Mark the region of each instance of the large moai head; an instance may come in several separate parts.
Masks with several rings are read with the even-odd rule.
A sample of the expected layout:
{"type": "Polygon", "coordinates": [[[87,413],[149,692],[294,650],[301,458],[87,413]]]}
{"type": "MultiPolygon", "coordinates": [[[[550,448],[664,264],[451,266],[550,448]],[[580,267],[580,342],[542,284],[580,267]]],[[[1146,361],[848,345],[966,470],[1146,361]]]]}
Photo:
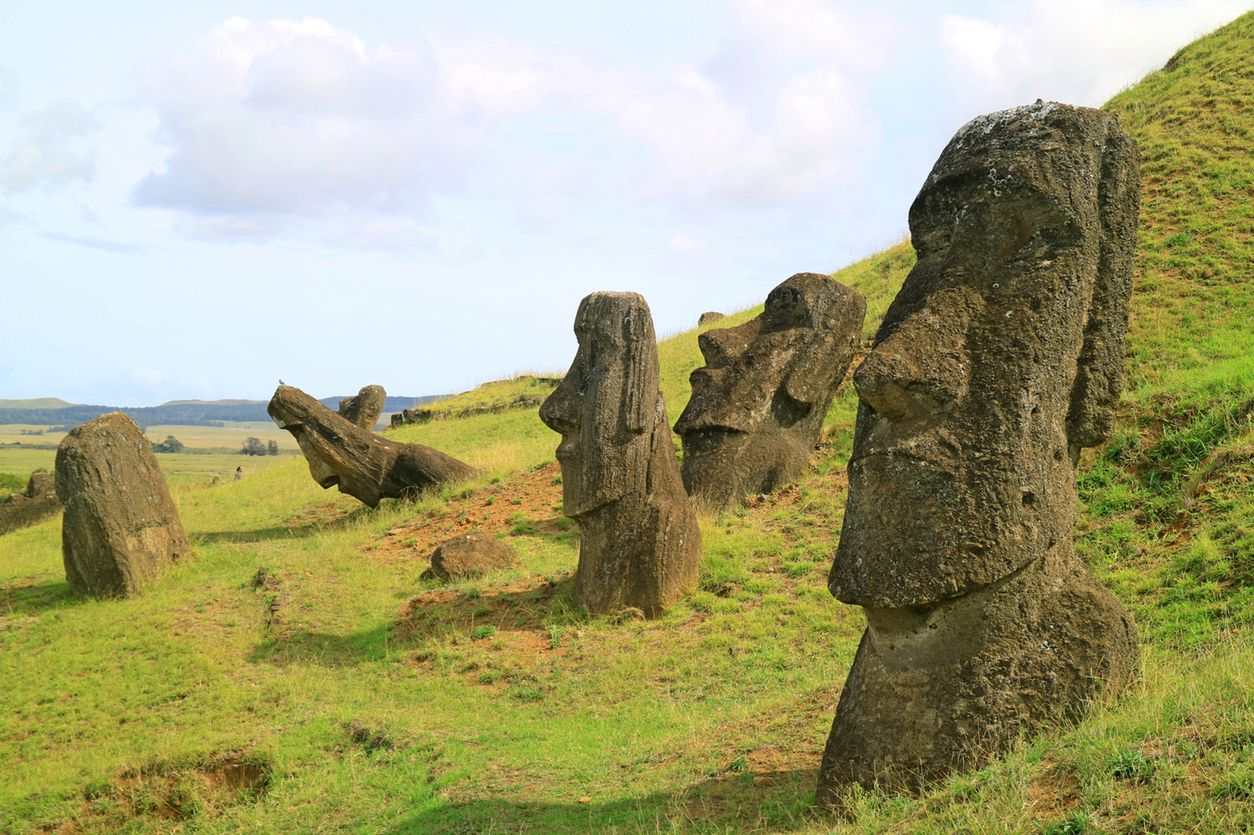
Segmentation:
{"type": "Polygon", "coordinates": [[[649,307],[638,293],[597,292],[582,300],[575,320],[578,352],[565,378],[539,409],[542,421],[563,436],[556,453],[562,468],[564,515],[576,519],[581,529],[580,554],[574,582],[574,601],[596,615],[632,607],[653,618],[696,584],[700,552],[700,535],[692,505],[683,488],[659,382],[656,342],[649,307]]]}
{"type": "Polygon", "coordinates": [[[578,342],[578,351],[566,376],[540,408],[541,421],[564,437],[555,454],[562,466],[564,514],[575,519],[625,497],[646,495],[652,437],[659,406],[659,371],[654,331],[649,308],[640,294],[598,291],[584,298],[578,309],[574,329],[578,342]]]}
{"type": "Polygon", "coordinates": [[[796,477],[808,464],[827,410],[851,362],[860,337],[866,306],[861,294],[825,276],[799,272],[769,292],[761,315],[737,327],[710,330],[697,337],[706,364],[691,374],[692,395],[674,430],[683,438],[684,455],[683,478],[689,493],[711,508],[721,508],[749,493],[770,491],[796,477]]]}
{"type": "Polygon", "coordinates": [[[949,142],[909,212],[909,224],[918,260],[884,318],[872,350],[853,376],[860,402],[850,467],[849,502],[829,586],[840,600],[870,607],[920,606],[958,595],[1011,574],[1071,534],[1075,501],[1074,470],[1080,448],[1098,443],[1108,434],[1120,387],[1139,190],[1134,146],[1110,115],[1097,110],[1040,102],[974,119],[949,142]]]}

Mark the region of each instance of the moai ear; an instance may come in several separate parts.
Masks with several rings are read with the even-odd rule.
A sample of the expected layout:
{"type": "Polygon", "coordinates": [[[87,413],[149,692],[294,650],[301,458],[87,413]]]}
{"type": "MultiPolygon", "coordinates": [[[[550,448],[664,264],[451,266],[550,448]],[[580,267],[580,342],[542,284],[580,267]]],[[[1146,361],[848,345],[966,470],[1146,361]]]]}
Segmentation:
{"type": "Polygon", "coordinates": [[[1110,433],[1122,386],[1125,336],[1129,310],[1139,206],[1139,168],[1135,143],[1111,120],[1101,155],[1098,195],[1098,214],[1101,230],[1099,263],[1075,378],[1067,424],[1068,441],[1074,461],[1080,448],[1099,445],[1110,433]]]}
{"type": "Polygon", "coordinates": [[[837,353],[834,349],[839,335],[828,331],[811,344],[804,347],[796,362],[792,366],[784,383],[785,392],[791,399],[810,406],[832,390],[832,379],[837,372],[843,377],[847,367],[836,368],[837,353]]]}
{"type": "Polygon", "coordinates": [[[641,433],[652,424],[658,396],[658,363],[653,326],[649,312],[642,299],[641,306],[628,306],[623,315],[622,332],[626,355],[624,373],[623,416],[627,429],[634,433],[641,433]]]}

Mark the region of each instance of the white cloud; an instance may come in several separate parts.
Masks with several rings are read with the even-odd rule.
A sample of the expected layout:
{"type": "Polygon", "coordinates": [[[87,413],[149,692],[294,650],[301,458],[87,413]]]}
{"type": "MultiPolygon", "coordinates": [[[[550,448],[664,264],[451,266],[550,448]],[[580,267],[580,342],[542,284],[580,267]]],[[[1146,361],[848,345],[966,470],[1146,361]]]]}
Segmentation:
{"type": "Polygon", "coordinates": [[[62,185],[70,182],[90,180],[94,173],[94,152],[88,140],[97,123],[75,100],[62,99],[29,115],[24,119],[13,143],[0,162],[0,190],[19,191],[62,185]]]}
{"type": "Polygon", "coordinates": [[[1247,5],[1240,0],[1199,0],[1189,3],[1124,0],[1033,0],[1020,6],[996,6],[997,16],[984,18],[947,14],[940,21],[941,40],[952,68],[977,108],[1003,107],[1042,98],[1095,106],[1160,65],[1181,45],[1240,15],[1247,5]]]}

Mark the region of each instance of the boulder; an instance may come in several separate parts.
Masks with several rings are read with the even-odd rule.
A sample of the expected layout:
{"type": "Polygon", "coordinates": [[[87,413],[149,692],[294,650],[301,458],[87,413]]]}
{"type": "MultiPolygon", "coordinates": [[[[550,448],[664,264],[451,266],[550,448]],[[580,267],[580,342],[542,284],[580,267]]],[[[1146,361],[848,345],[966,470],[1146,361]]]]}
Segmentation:
{"type": "Polygon", "coordinates": [[[563,473],[563,513],[578,522],[582,535],[574,592],[575,601],[596,615],[634,608],[653,618],[696,584],[701,540],[692,505],[683,488],[659,384],[659,370],[654,330],[648,305],[637,293],[597,292],[581,301],[574,324],[579,348],[567,375],[540,407],[540,420],[563,436],[556,452],[563,473]]]}
{"type": "Polygon", "coordinates": [[[468,464],[424,445],[398,443],[364,429],[337,414],[298,388],[280,384],[268,406],[268,412],[276,424],[293,434],[305,457],[314,480],[325,489],[335,486],[371,507],[376,507],[381,499],[409,496],[433,486],[466,478],[474,472],[468,464]]]}
{"type": "Polygon", "coordinates": [[[355,397],[340,399],[338,411],[339,415],[363,429],[373,432],[386,405],[386,391],[381,385],[367,385],[359,390],[355,397]]]}
{"type": "Polygon", "coordinates": [[[57,451],[55,467],[56,491],[64,505],[62,548],[67,580],[75,594],[109,597],[135,595],[166,567],[189,554],[190,545],[149,442],[137,425],[127,416],[117,411],[96,418],[74,429],[63,439],[57,451]]]}
{"type": "Polygon", "coordinates": [[[431,568],[422,575],[424,579],[434,577],[447,581],[456,581],[475,577],[514,564],[516,557],[514,550],[507,544],[499,540],[476,533],[467,533],[452,538],[439,545],[431,555],[431,568]]]}
{"type": "Polygon", "coordinates": [[[725,318],[725,314],[715,311],[703,312],[699,317],[698,322],[698,327],[702,327],[725,318]]]}
{"type": "Polygon", "coordinates": [[[708,330],[697,338],[706,365],[691,372],[692,395],[674,429],[683,438],[683,480],[687,490],[699,504],[713,510],[723,509],[747,495],[768,493],[796,478],[809,464],[828,408],[847,371],[860,340],[866,305],[861,294],[823,275],[802,272],[787,279],[768,294],[762,314],[738,327],[708,330]]]}
{"type": "Polygon", "coordinates": [[[909,791],[961,769],[973,768],[1051,723],[1077,717],[1099,693],[1128,683],[1138,664],[1138,643],[1131,617],[1074,553],[1073,539],[1078,451],[1107,437],[1119,397],[1139,198],[1137,149],[1112,116],[1098,110],[1042,102],[977,118],[960,130],[945,149],[910,209],[910,231],[918,260],[883,319],[871,351],[853,376],[859,398],[844,522],[828,585],[837,599],[864,607],[868,625],[840,699],[820,770],[818,802],[836,807],[851,784],[909,791]]]}
{"type": "Polygon", "coordinates": [[[53,514],[62,507],[55,489],[55,477],[44,470],[36,470],[30,477],[25,491],[9,495],[4,501],[0,502],[0,534],[32,525],[53,514]]]}

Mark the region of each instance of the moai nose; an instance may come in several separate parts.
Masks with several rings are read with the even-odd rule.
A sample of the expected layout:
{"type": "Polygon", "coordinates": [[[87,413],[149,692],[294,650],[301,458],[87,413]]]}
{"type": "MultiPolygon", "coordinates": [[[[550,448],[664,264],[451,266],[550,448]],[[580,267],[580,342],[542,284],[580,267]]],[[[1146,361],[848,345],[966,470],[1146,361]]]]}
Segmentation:
{"type": "Polygon", "coordinates": [[[853,380],[860,399],[880,415],[893,420],[918,420],[936,416],[950,410],[966,394],[968,370],[962,360],[962,352],[949,345],[934,331],[903,327],[875,347],[855,372],[853,380]]]}

